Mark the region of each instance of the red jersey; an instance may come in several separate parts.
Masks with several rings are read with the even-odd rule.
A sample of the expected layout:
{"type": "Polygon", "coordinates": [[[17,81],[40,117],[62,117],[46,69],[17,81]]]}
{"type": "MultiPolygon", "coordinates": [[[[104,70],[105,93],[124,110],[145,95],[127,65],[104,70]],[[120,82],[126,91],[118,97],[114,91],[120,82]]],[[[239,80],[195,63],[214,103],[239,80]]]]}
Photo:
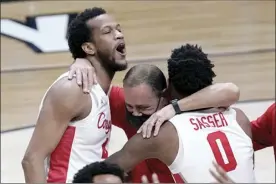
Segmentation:
{"type": "MultiPolygon", "coordinates": [[[[123,88],[116,86],[112,86],[109,96],[110,102],[111,116],[112,124],[118,127],[123,129],[129,139],[136,134],[137,130],[130,125],[127,121],[126,118],[125,105],[125,101],[123,88]]],[[[132,180],[131,182],[136,183],[141,183],[141,176],[146,175],[149,180],[149,182],[151,182],[152,174],[155,173],[157,174],[159,179],[160,183],[174,183],[174,180],[171,173],[166,165],[162,162],[157,159],[148,159],[143,161],[139,164],[131,171],[130,176],[132,180]]]]}
{"type": "Polygon", "coordinates": [[[266,111],[264,114],[255,120],[251,122],[251,125],[253,140],[254,149],[255,151],[267,147],[273,146],[274,148],[274,152],[275,162],[276,160],[276,129],[275,110],[275,103],[273,103],[266,111]]]}

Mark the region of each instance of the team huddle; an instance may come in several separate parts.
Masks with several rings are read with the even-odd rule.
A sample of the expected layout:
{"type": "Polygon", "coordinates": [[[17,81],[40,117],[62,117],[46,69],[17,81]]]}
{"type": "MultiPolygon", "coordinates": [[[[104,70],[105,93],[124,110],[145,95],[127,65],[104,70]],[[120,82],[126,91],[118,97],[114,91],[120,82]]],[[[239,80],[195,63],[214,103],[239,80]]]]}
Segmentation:
{"type": "MultiPolygon", "coordinates": [[[[251,123],[241,109],[229,107],[239,99],[239,90],[237,86],[231,83],[221,83],[213,84],[213,79],[216,75],[213,70],[213,63],[198,45],[186,44],[173,49],[172,53],[167,62],[168,70],[168,80],[158,67],[150,64],[137,64],[128,70],[123,80],[123,87],[111,85],[112,80],[116,72],[126,70],[128,65],[126,59],[126,45],[120,24],[102,8],[92,8],[81,12],[70,24],[68,30],[68,43],[71,54],[75,60],[69,72],[62,74],[47,90],[41,102],[36,126],[22,162],[26,183],[38,183],[53,182],[57,183],[86,182],[111,182],[115,183],[126,182],[141,183],[146,179],[150,182],[155,182],[158,176],[158,182],[165,183],[195,183],[228,182],[249,183],[255,183],[254,166],[254,152],[256,145],[271,146],[275,143],[270,139],[270,145],[256,141],[254,131],[252,136],[251,123]],[[108,154],[108,147],[113,124],[126,132],[128,140],[121,150],[111,155],[108,154]],[[91,176],[96,173],[97,168],[101,171],[97,174],[110,174],[108,165],[118,173],[119,178],[98,178],[91,176]],[[218,170],[225,176],[224,180],[208,169],[213,168],[213,161],[218,170]],[[126,180],[124,172],[128,175],[126,180]]],[[[276,136],[275,129],[271,129],[271,135],[276,136]]],[[[268,121],[275,122],[275,111],[273,119],[268,121]]],[[[276,108],[274,103],[270,108],[276,108]]]]}

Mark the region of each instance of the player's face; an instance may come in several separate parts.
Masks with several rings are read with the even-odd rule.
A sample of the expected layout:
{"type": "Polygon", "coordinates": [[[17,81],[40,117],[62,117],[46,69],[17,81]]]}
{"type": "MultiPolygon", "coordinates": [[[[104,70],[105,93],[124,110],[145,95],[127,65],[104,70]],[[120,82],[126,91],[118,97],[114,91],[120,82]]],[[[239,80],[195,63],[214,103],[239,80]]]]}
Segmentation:
{"type": "Polygon", "coordinates": [[[101,174],[103,175],[98,175],[93,177],[93,181],[90,182],[94,183],[122,183],[122,180],[117,176],[110,174],[101,174]]]}
{"type": "Polygon", "coordinates": [[[95,54],[102,63],[104,65],[113,71],[119,71],[123,70],[127,68],[126,55],[126,50],[124,38],[123,34],[121,30],[121,26],[117,23],[113,17],[107,14],[102,14],[102,15],[95,17],[97,18],[92,19],[87,22],[88,25],[93,28],[93,33],[92,37],[94,42],[93,43],[95,51],[95,54]]]}
{"type": "Polygon", "coordinates": [[[162,97],[158,97],[154,92],[150,86],[146,84],[140,84],[140,85],[133,87],[124,87],[126,110],[127,118],[130,124],[136,128],[138,128],[155,112],[165,106],[167,101],[162,97]]]}

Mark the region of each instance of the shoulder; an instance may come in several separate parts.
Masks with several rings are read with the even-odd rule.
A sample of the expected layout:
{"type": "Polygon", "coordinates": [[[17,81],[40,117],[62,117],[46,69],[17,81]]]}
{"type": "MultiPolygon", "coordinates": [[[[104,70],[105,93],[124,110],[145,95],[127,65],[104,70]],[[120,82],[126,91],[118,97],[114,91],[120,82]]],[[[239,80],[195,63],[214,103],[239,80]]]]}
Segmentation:
{"type": "Polygon", "coordinates": [[[273,117],[275,121],[275,112],[276,114],[275,109],[275,101],[274,103],[270,105],[264,114],[265,115],[270,119],[273,119],[273,117]]]}
{"type": "Polygon", "coordinates": [[[273,111],[275,114],[275,102],[269,106],[268,111],[272,113],[273,111]]]}
{"type": "Polygon", "coordinates": [[[238,123],[240,126],[249,137],[252,138],[251,125],[251,123],[248,118],[242,110],[238,108],[233,108],[236,112],[236,119],[238,123]]]}
{"type": "Polygon", "coordinates": [[[76,80],[74,77],[72,80],[68,80],[67,77],[63,77],[54,83],[49,90],[48,94],[55,94],[60,95],[64,94],[66,95],[68,94],[81,96],[84,93],[81,93],[81,87],[77,85],[76,80]]]}
{"type": "Polygon", "coordinates": [[[76,80],[74,77],[72,80],[68,80],[67,77],[63,77],[54,83],[50,88],[47,93],[45,97],[45,102],[48,103],[46,102],[53,104],[57,107],[61,107],[65,108],[69,106],[83,106],[87,100],[89,96],[89,95],[83,93],[81,87],[77,85],[76,80]]]}
{"type": "Polygon", "coordinates": [[[124,95],[124,91],[122,87],[114,85],[113,84],[110,88],[109,92],[108,93],[108,94],[110,98],[114,97],[114,98],[116,97],[119,98],[117,97],[122,98],[124,95]]]}
{"type": "Polygon", "coordinates": [[[109,97],[110,105],[113,112],[115,109],[117,113],[118,110],[123,111],[125,106],[125,102],[124,91],[122,87],[116,86],[112,86],[110,90],[108,95],[109,97]]]}
{"type": "Polygon", "coordinates": [[[255,120],[252,121],[252,126],[253,128],[258,127],[266,127],[267,129],[271,129],[270,127],[276,122],[275,117],[275,103],[271,104],[265,112],[259,117],[255,120]]]}
{"type": "Polygon", "coordinates": [[[238,108],[234,107],[232,109],[236,111],[236,117],[238,121],[244,122],[249,124],[250,122],[248,118],[242,110],[238,108]]]}

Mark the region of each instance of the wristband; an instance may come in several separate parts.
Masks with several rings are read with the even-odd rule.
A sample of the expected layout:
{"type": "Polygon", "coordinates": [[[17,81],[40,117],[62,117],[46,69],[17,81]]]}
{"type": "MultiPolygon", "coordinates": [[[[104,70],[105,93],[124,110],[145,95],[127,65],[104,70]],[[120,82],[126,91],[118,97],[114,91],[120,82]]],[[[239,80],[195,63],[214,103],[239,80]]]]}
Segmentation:
{"type": "Polygon", "coordinates": [[[179,106],[177,102],[179,101],[176,99],[175,99],[171,101],[171,103],[175,111],[176,115],[181,113],[180,107],[179,106]]]}

